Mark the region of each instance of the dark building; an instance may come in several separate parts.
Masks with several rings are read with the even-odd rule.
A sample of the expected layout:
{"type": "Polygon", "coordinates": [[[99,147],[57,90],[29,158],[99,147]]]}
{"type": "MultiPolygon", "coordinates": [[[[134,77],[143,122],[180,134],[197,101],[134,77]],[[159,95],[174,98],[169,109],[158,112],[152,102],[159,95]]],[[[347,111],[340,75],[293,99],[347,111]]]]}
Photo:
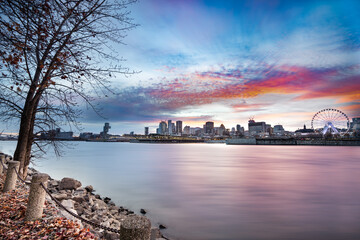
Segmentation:
{"type": "Polygon", "coordinates": [[[40,137],[43,139],[52,140],[72,140],[73,138],[73,132],[61,132],[60,128],[56,128],[55,130],[51,130],[47,132],[43,133],[42,132],[40,137]]]}
{"type": "Polygon", "coordinates": [[[149,134],[149,127],[145,127],[145,135],[148,136],[149,134]]]}
{"type": "Polygon", "coordinates": [[[105,123],[103,128],[103,132],[102,132],[99,134],[103,137],[101,138],[108,139],[109,137],[108,133],[109,131],[109,130],[111,127],[109,123],[105,123]]]}
{"type": "Polygon", "coordinates": [[[178,134],[182,134],[182,121],[176,121],[176,133],[178,134]]]}
{"type": "Polygon", "coordinates": [[[214,122],[206,122],[205,125],[205,133],[208,134],[213,134],[214,130],[214,122]]]}

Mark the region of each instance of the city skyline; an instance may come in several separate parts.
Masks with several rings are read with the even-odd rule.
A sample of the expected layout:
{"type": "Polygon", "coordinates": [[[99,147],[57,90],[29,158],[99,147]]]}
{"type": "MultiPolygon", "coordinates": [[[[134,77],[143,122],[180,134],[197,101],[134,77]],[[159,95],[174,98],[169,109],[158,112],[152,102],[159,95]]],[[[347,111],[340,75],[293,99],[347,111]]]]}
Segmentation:
{"type": "MultiPolygon", "coordinates": [[[[114,46],[115,50],[127,60],[123,65],[139,73],[124,77],[115,75],[113,87],[119,94],[95,100],[103,110],[104,119],[84,106],[79,106],[84,113],[80,121],[84,130],[96,132],[101,129],[104,121],[111,122],[113,133],[143,132],[145,127],[150,127],[149,131],[153,133],[161,119],[181,120],[189,125],[201,127],[203,122],[212,121],[218,126],[222,123],[226,126],[246,125],[249,118],[254,117],[256,121],[264,121],[272,125],[280,124],[292,131],[310,124],[312,116],[318,111],[325,108],[338,108],[351,118],[360,116],[360,20],[357,15],[360,8],[360,1],[262,1],[158,1],[141,1],[130,6],[131,15],[139,26],[124,39],[125,46],[114,46]]],[[[0,124],[0,132],[17,132],[16,126],[0,124]]],[[[64,130],[79,131],[64,126],[64,130]]]]}
{"type": "Polygon", "coordinates": [[[133,6],[133,16],[141,26],[129,34],[124,51],[129,66],[142,71],[124,83],[120,96],[104,101],[105,110],[115,130],[142,132],[145,125],[154,130],[161,119],[179,119],[192,125],[202,126],[203,122],[214,121],[216,125],[234,126],[239,123],[244,126],[250,117],[274,124],[282,124],[291,131],[310,124],[312,116],[319,110],[332,107],[342,110],[351,117],[359,116],[360,98],[358,92],[360,88],[360,41],[359,31],[360,21],[357,16],[359,1],[187,1],[143,1],[133,6]]]}

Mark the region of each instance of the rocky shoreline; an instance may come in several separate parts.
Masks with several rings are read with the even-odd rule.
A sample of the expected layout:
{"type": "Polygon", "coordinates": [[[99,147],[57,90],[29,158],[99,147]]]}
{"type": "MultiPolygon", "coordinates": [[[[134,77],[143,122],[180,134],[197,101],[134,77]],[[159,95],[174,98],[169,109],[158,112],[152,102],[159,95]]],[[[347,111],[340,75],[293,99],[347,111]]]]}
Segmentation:
{"type": "MultiPolygon", "coordinates": [[[[55,198],[70,211],[94,223],[99,224],[102,226],[116,229],[120,229],[121,224],[128,215],[136,215],[134,212],[121,206],[117,206],[109,197],[102,197],[98,194],[95,194],[95,191],[91,185],[83,187],[80,181],[66,177],[61,180],[56,180],[49,177],[47,187],[51,194],[55,198]]],[[[89,228],[92,233],[99,239],[103,239],[110,240],[119,239],[119,235],[115,233],[98,228],[82,222],[61,208],[51,199],[49,195],[46,195],[46,201],[54,206],[57,210],[59,217],[64,217],[80,224],[80,228],[89,228]]],[[[161,234],[160,229],[165,228],[161,223],[158,227],[151,226],[151,240],[161,240],[168,239],[161,234]]],[[[38,173],[37,169],[29,168],[26,181],[30,181],[34,174],[38,173]]],[[[142,215],[146,215],[146,210],[142,209],[140,211],[142,215]]],[[[5,155],[7,160],[11,159],[10,155],[5,155]]]]}

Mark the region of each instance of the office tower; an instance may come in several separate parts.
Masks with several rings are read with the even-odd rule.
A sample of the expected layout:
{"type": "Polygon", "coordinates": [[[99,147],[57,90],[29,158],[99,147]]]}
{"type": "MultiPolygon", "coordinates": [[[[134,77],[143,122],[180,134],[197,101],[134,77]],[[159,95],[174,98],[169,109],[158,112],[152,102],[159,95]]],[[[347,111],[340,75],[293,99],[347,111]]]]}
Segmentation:
{"type": "Polygon", "coordinates": [[[159,129],[158,134],[165,135],[167,132],[167,125],[165,121],[161,121],[159,124],[159,129]]]}
{"type": "Polygon", "coordinates": [[[176,133],[178,134],[182,134],[182,121],[176,121],[176,133]]]}
{"type": "Polygon", "coordinates": [[[168,120],[168,134],[171,135],[172,133],[172,120],[168,120]]]}
{"type": "Polygon", "coordinates": [[[213,134],[214,126],[214,122],[206,122],[205,125],[205,133],[208,134],[213,134]]]}

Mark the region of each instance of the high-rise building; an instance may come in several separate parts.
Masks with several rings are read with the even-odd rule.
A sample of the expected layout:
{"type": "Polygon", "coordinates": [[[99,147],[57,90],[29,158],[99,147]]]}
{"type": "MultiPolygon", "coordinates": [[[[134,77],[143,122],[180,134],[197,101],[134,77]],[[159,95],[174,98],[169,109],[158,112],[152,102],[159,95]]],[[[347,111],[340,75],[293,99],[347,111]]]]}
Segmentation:
{"type": "Polygon", "coordinates": [[[184,134],[189,135],[190,133],[190,126],[185,126],[183,132],[184,134]]]}
{"type": "Polygon", "coordinates": [[[176,129],[175,123],[171,123],[171,129],[170,133],[171,135],[175,133],[176,129]]]}
{"type": "Polygon", "coordinates": [[[217,133],[221,136],[223,136],[226,130],[226,128],[225,127],[222,123],[219,128],[219,133],[217,133]]]}
{"type": "Polygon", "coordinates": [[[111,127],[109,123],[105,123],[103,129],[102,133],[101,131],[100,134],[104,139],[108,138],[108,132],[111,127]]]}
{"type": "Polygon", "coordinates": [[[148,136],[149,134],[149,127],[145,127],[145,135],[148,136]]]}
{"type": "Polygon", "coordinates": [[[240,127],[242,126],[238,124],[237,123],[236,128],[237,135],[244,135],[244,127],[240,127]]]}
{"type": "Polygon", "coordinates": [[[176,121],[176,133],[178,134],[182,134],[182,121],[176,121]]]}
{"type": "Polygon", "coordinates": [[[168,134],[171,135],[172,133],[172,120],[168,120],[168,134]]]}
{"type": "Polygon", "coordinates": [[[167,132],[167,125],[165,121],[161,121],[159,124],[159,129],[158,134],[165,135],[167,132]]]}
{"type": "Polygon", "coordinates": [[[214,122],[206,122],[205,125],[205,133],[208,134],[213,134],[214,130],[213,132],[214,128],[214,122]]]}
{"type": "Polygon", "coordinates": [[[250,120],[249,120],[248,124],[249,130],[249,134],[252,136],[258,135],[258,134],[266,132],[266,123],[264,122],[256,122],[252,119],[250,120]]]}

